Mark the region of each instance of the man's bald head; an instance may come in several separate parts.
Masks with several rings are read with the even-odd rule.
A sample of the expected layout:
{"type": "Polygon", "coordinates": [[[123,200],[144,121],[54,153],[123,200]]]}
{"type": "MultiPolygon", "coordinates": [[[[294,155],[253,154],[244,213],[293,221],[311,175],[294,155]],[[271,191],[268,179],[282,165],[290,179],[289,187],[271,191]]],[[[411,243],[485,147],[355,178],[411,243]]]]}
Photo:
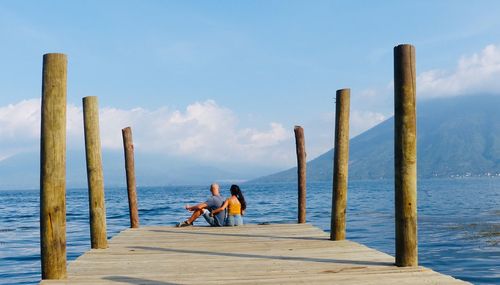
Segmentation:
{"type": "Polygon", "coordinates": [[[213,183],[212,185],[211,183],[211,187],[210,190],[212,194],[212,195],[216,196],[219,195],[219,185],[217,183],[213,183]]]}

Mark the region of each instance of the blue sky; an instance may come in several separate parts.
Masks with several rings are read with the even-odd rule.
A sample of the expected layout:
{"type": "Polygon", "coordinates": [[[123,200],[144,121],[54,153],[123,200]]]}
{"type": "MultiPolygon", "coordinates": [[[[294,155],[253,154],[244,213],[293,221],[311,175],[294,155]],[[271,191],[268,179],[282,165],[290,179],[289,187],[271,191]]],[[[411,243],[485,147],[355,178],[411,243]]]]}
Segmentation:
{"type": "Polygon", "coordinates": [[[334,99],[336,89],[351,87],[351,134],[356,135],[392,115],[393,46],[402,43],[412,43],[417,49],[418,99],[482,92],[496,93],[500,90],[494,76],[499,75],[500,1],[9,1],[1,0],[0,8],[0,160],[38,148],[39,123],[38,102],[41,91],[41,55],[50,52],[65,52],[69,57],[68,76],[68,148],[82,148],[81,97],[94,95],[100,99],[103,148],[118,151],[121,146],[120,128],[132,125],[137,146],[146,151],[226,168],[238,164],[279,169],[295,164],[293,144],[293,126],[297,124],[305,127],[309,159],[332,148],[334,99]]]}

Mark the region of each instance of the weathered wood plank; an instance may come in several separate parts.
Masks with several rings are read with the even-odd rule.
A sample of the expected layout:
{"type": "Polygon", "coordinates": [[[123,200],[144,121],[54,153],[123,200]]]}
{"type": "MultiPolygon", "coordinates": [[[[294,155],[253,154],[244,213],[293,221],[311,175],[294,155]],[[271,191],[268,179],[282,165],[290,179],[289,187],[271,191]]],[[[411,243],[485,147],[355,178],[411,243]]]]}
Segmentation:
{"type": "Polygon", "coordinates": [[[107,249],[92,249],[68,265],[68,280],[45,280],[40,284],[225,284],[352,284],[469,284],[423,267],[396,267],[392,256],[386,254],[348,240],[336,241],[329,240],[329,235],[319,229],[307,224],[289,224],[285,225],[249,225],[231,228],[190,227],[186,228],[162,227],[157,226],[126,230],[111,239],[107,249]]]}
{"type": "Polygon", "coordinates": [[[87,96],[82,99],[83,107],[85,146],[86,153],[87,175],[89,199],[90,237],[91,235],[91,248],[103,249],[107,247],[106,212],[104,193],[104,181],[102,163],[101,145],[99,127],[99,117],[98,98],[95,96],[87,96]]]}
{"type": "Polygon", "coordinates": [[[335,133],[335,138],[333,174],[333,191],[331,222],[331,229],[330,240],[344,240],[346,232],[346,215],[347,207],[348,173],[349,151],[349,124],[350,102],[350,89],[341,89],[336,91],[335,133]]]}
{"type": "Polygon", "coordinates": [[[41,272],[43,278],[52,279],[66,279],[66,148],[67,68],[67,58],[65,54],[50,53],[43,56],[41,119],[40,171],[40,236],[41,258],[41,272]]]}

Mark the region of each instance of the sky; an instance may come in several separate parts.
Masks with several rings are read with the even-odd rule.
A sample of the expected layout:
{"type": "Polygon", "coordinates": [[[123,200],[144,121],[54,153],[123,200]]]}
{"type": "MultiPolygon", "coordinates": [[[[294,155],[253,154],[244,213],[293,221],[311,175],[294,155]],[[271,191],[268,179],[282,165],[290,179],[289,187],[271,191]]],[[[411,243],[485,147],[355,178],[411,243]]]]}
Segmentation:
{"type": "Polygon", "coordinates": [[[291,167],[296,163],[293,130],[294,125],[304,126],[308,159],[312,159],[333,147],[335,91],[344,88],[351,88],[351,138],[390,117],[393,112],[393,46],[408,42],[416,47],[418,101],[438,97],[485,93],[500,93],[500,7],[500,1],[263,1],[18,1],[0,0],[0,162],[18,154],[39,151],[42,54],[55,52],[68,54],[68,150],[83,150],[82,97],[95,95],[99,98],[102,146],[104,151],[122,151],[121,128],[132,126],[136,151],[226,169],[238,169],[262,174],[291,167]]]}

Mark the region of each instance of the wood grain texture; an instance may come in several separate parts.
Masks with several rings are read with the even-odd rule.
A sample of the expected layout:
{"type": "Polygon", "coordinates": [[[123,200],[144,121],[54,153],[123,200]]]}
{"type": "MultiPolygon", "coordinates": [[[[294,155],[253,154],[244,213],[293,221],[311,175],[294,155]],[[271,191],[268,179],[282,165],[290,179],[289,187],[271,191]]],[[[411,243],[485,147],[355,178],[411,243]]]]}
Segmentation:
{"type": "Polygon", "coordinates": [[[66,54],[52,54],[43,55],[42,96],[41,115],[40,184],[40,235],[41,257],[42,279],[63,279],[66,275],[66,156],[66,110],[67,60],[66,54]]]}
{"type": "Polygon", "coordinates": [[[399,45],[394,48],[394,102],[395,113],[394,117],[395,127],[394,145],[395,149],[395,222],[396,248],[396,264],[399,266],[418,266],[418,258],[417,219],[417,141],[416,118],[416,80],[415,57],[415,48],[410,45],[399,45]]]}
{"type": "Polygon", "coordinates": [[[131,127],[127,127],[122,130],[123,143],[124,147],[125,163],[126,176],[127,188],[129,207],[130,223],[130,228],[139,228],[139,218],[137,201],[136,184],[135,170],[134,155],[134,150],[131,127]]]}
{"type": "Polygon", "coordinates": [[[331,226],[331,232],[330,236],[331,240],[341,240],[345,239],[346,231],[347,190],[348,182],[349,141],[349,129],[350,89],[337,90],[336,97],[335,143],[334,152],[333,183],[331,226]]]}
{"type": "Polygon", "coordinates": [[[95,95],[82,98],[83,106],[84,128],[88,186],[89,198],[89,213],[91,241],[91,248],[102,249],[107,247],[106,218],[106,211],[104,193],[104,181],[102,163],[101,146],[99,128],[99,116],[98,99],[95,95]]]}
{"type": "Polygon", "coordinates": [[[296,142],[297,167],[298,181],[298,223],[306,223],[306,170],[307,166],[306,161],[306,156],[305,141],[304,132],[303,128],[299,126],[295,126],[294,130],[296,142]]]}
{"type": "Polygon", "coordinates": [[[309,224],[277,224],[275,225],[247,225],[239,227],[214,228],[210,227],[191,227],[183,228],[151,226],[125,230],[110,240],[108,249],[100,250],[91,250],[69,264],[67,281],[42,281],[41,284],[229,284],[470,284],[422,267],[395,267],[393,257],[348,240],[330,242],[328,234],[309,224]]]}

